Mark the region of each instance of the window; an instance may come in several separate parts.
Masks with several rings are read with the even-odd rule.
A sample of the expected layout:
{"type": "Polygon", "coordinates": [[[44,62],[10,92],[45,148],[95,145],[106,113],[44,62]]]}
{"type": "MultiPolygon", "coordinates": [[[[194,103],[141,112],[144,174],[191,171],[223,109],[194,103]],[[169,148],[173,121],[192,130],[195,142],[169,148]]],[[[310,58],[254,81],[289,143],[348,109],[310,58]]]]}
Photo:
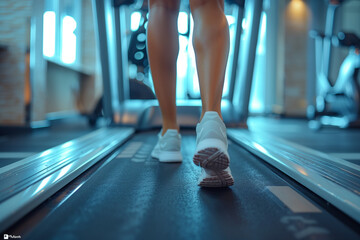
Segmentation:
{"type": "Polygon", "coordinates": [[[80,37],[81,29],[80,31],[81,9],[81,1],[63,0],[45,0],[45,10],[43,16],[43,55],[47,58],[55,61],[59,61],[65,64],[80,64],[80,37]]]}
{"type": "Polygon", "coordinates": [[[55,54],[55,34],[56,30],[55,15],[55,11],[45,11],[43,17],[43,52],[44,56],[49,57],[53,57],[55,54]]]}

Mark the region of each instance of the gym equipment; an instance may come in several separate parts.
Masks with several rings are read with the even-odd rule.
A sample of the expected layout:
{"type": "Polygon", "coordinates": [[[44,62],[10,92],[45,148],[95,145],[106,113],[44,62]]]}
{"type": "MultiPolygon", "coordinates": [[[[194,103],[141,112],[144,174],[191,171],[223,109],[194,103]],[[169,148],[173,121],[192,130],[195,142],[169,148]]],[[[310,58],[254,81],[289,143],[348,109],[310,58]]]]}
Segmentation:
{"type": "MultiPolygon", "coordinates": [[[[30,239],[210,239],[358,239],[360,218],[359,167],[349,162],[272,136],[262,132],[251,132],[245,129],[228,128],[229,143],[229,153],[232,157],[232,172],[237,182],[232,188],[220,189],[200,189],[196,184],[198,170],[189,160],[180,164],[161,164],[149,155],[156,142],[158,130],[142,131],[138,125],[130,127],[113,127],[103,128],[81,137],[44,151],[6,167],[0,169],[0,230],[8,234],[18,234],[30,239]]],[[[262,5],[262,0],[248,0],[244,12],[250,19],[247,43],[241,44],[246,51],[240,51],[243,56],[248,56],[241,66],[246,69],[244,78],[236,78],[235,86],[252,86],[248,82],[244,85],[241,80],[251,80],[256,43],[257,31],[262,5]]],[[[104,45],[100,45],[102,60],[104,87],[119,87],[113,83],[118,80],[110,67],[119,66],[112,62],[112,41],[102,41],[105,35],[98,35],[104,45]]],[[[110,0],[95,0],[99,31],[112,27],[113,20],[106,23],[104,16],[112,16],[110,0]]],[[[196,139],[194,131],[182,131],[184,159],[190,160],[194,152],[196,139]]],[[[124,100],[125,91],[113,96],[110,88],[104,95],[104,112],[111,120],[115,104],[106,102],[116,96],[124,100]]],[[[147,101],[143,100],[132,106],[133,112],[142,110],[147,101]]],[[[129,119],[134,116],[127,112],[123,119],[129,119]]],[[[270,122],[266,120],[262,123],[268,126],[270,122]]],[[[234,91],[234,99],[240,93],[234,91]]],[[[239,118],[242,122],[247,118],[239,118]]],[[[281,124],[279,128],[287,128],[281,124]]]]}
{"type": "Polygon", "coordinates": [[[340,1],[330,0],[328,7],[325,28],[325,33],[317,31],[310,31],[309,35],[315,39],[316,81],[316,95],[315,104],[308,107],[309,126],[316,129],[324,125],[330,125],[337,126],[342,128],[356,126],[360,126],[359,117],[360,119],[360,95],[359,80],[360,58],[360,38],[353,33],[339,32],[337,36],[333,36],[334,28],[334,23],[336,19],[336,11],[344,1],[340,1]],[[349,48],[349,53],[342,63],[339,72],[338,76],[334,84],[329,78],[332,45],[341,46],[349,48]]]}
{"type": "Polygon", "coordinates": [[[149,66],[147,54],[146,37],[146,30],[145,26],[148,20],[147,17],[148,10],[147,8],[147,4],[143,4],[143,6],[139,10],[141,14],[141,18],[139,27],[136,31],[131,34],[128,51],[128,58],[130,62],[138,66],[142,66],[144,69],[149,66]]]}
{"type": "MultiPolygon", "coordinates": [[[[136,31],[131,33],[131,35],[128,48],[126,50],[129,63],[136,65],[137,69],[137,73],[141,73],[145,78],[148,74],[149,70],[149,65],[147,56],[146,39],[146,30],[145,26],[147,22],[147,1],[143,1],[139,10],[141,13],[141,19],[139,27],[136,31]]],[[[151,88],[142,81],[135,79],[127,79],[119,75],[118,83],[122,83],[122,86],[127,88],[129,91],[128,97],[131,99],[154,99],[156,98],[151,88]]],[[[98,101],[93,111],[87,116],[88,120],[90,126],[95,126],[99,117],[104,117],[103,104],[104,106],[103,98],[105,97],[101,97],[98,101]]],[[[119,10],[123,6],[128,6],[137,3],[135,0],[114,0],[112,4],[113,9],[119,10]]],[[[119,31],[119,43],[122,37],[119,31]]],[[[128,67],[122,65],[122,67],[128,67]]],[[[121,54],[119,54],[121,59],[121,54]]]]}
{"type": "MultiPolygon", "coordinates": [[[[100,49],[100,54],[103,82],[104,95],[103,102],[103,111],[106,122],[110,122],[115,124],[136,125],[141,125],[142,128],[149,128],[158,127],[160,115],[157,102],[152,100],[148,101],[144,101],[141,105],[143,108],[139,111],[139,115],[131,110],[139,103],[130,98],[129,83],[129,78],[127,70],[128,50],[126,41],[124,37],[126,33],[125,21],[121,21],[120,13],[124,10],[121,6],[114,5],[112,0],[100,1],[94,0],[95,17],[96,27],[98,34],[98,45],[100,49]],[[148,116],[145,122],[138,117],[133,117],[129,118],[133,113],[139,116],[148,116]],[[141,124],[146,122],[146,126],[141,124]]],[[[232,67],[229,96],[227,99],[223,99],[224,104],[223,111],[224,121],[230,126],[245,126],[248,115],[248,108],[251,89],[256,49],[262,6],[262,0],[255,0],[246,2],[246,11],[244,11],[244,1],[231,1],[236,7],[238,11],[237,18],[237,27],[235,47],[234,51],[236,56],[232,61],[232,67]],[[247,28],[243,32],[241,26],[243,17],[247,19],[247,28]],[[239,62],[244,62],[248,63],[248,68],[241,68],[239,62]],[[243,34],[247,38],[240,43],[240,35],[243,34]]],[[[191,125],[195,126],[201,111],[201,106],[195,101],[186,101],[178,104],[180,114],[183,107],[186,114],[186,118],[179,118],[179,124],[191,125]]]]}

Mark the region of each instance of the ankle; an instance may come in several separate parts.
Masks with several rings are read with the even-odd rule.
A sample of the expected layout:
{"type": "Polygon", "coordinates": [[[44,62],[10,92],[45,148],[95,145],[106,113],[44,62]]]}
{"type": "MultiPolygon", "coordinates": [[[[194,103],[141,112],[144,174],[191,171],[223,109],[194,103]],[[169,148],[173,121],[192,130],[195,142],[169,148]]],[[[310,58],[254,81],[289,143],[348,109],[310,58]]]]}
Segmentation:
{"type": "Polygon", "coordinates": [[[201,116],[199,121],[200,123],[203,118],[206,112],[217,112],[219,116],[221,119],[222,120],[223,120],[222,113],[221,115],[221,110],[206,110],[208,111],[203,110],[201,114],[201,116]]]}
{"type": "Polygon", "coordinates": [[[178,131],[179,133],[179,126],[177,125],[163,125],[162,129],[162,133],[161,133],[163,137],[164,135],[167,131],[167,130],[172,129],[174,129],[178,131]]]}

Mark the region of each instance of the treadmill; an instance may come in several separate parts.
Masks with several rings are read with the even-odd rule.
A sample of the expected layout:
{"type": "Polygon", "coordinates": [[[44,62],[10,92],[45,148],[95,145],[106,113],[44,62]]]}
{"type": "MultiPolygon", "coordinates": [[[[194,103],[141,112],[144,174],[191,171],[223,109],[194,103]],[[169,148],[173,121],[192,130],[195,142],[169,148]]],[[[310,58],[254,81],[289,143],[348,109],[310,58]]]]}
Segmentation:
{"type": "Polygon", "coordinates": [[[235,47],[236,56],[232,61],[233,68],[230,85],[234,86],[229,99],[224,100],[224,119],[228,126],[229,152],[235,184],[228,188],[201,188],[196,185],[200,169],[191,162],[195,148],[195,135],[193,128],[200,114],[200,106],[196,103],[179,103],[180,123],[188,127],[182,131],[182,144],[183,164],[163,164],[150,157],[150,153],[156,143],[160,116],[158,106],[152,100],[146,101],[132,100],[128,98],[125,78],[124,59],[120,53],[123,48],[121,33],[122,4],[127,1],[93,0],[98,33],[104,86],[104,116],[108,126],[16,162],[0,169],[0,229],[3,236],[26,239],[360,239],[360,166],[272,135],[247,130],[248,106],[262,4],[263,0],[236,1],[238,18],[235,47]],[[248,29],[241,30],[241,18],[248,19],[248,29]],[[247,67],[240,72],[238,60],[247,63],[247,67]],[[240,41],[240,35],[246,35],[245,41],[240,41]]]}

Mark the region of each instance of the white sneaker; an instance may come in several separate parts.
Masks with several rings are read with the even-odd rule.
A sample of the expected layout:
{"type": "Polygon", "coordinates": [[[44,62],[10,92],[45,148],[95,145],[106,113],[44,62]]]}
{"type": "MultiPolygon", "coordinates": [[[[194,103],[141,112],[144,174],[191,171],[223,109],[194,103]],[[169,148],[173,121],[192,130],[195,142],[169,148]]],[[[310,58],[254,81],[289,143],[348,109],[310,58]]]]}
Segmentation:
{"type": "Polygon", "coordinates": [[[234,184],[234,180],[231,174],[230,168],[226,168],[225,170],[215,171],[207,169],[202,168],[202,170],[198,183],[199,186],[204,187],[226,187],[231,186],[234,184]]]}
{"type": "Polygon", "coordinates": [[[158,135],[158,141],[153,150],[151,154],[152,157],[155,158],[159,159],[160,162],[182,162],[182,157],[180,149],[181,145],[181,136],[176,129],[168,129],[164,135],[162,136],[161,134],[162,130],[158,135]]]}
{"type": "Polygon", "coordinates": [[[204,114],[203,118],[196,128],[197,137],[196,140],[196,150],[192,161],[197,165],[203,168],[199,180],[198,185],[202,187],[226,187],[235,184],[229,167],[230,159],[228,152],[228,144],[225,125],[217,112],[209,111],[204,114]]]}
{"type": "Polygon", "coordinates": [[[200,123],[197,124],[196,129],[197,138],[196,139],[196,150],[193,158],[193,162],[197,165],[204,168],[217,171],[226,169],[229,165],[230,160],[228,152],[228,145],[225,125],[222,120],[219,116],[217,112],[210,111],[205,113],[203,118],[200,123]]]}

